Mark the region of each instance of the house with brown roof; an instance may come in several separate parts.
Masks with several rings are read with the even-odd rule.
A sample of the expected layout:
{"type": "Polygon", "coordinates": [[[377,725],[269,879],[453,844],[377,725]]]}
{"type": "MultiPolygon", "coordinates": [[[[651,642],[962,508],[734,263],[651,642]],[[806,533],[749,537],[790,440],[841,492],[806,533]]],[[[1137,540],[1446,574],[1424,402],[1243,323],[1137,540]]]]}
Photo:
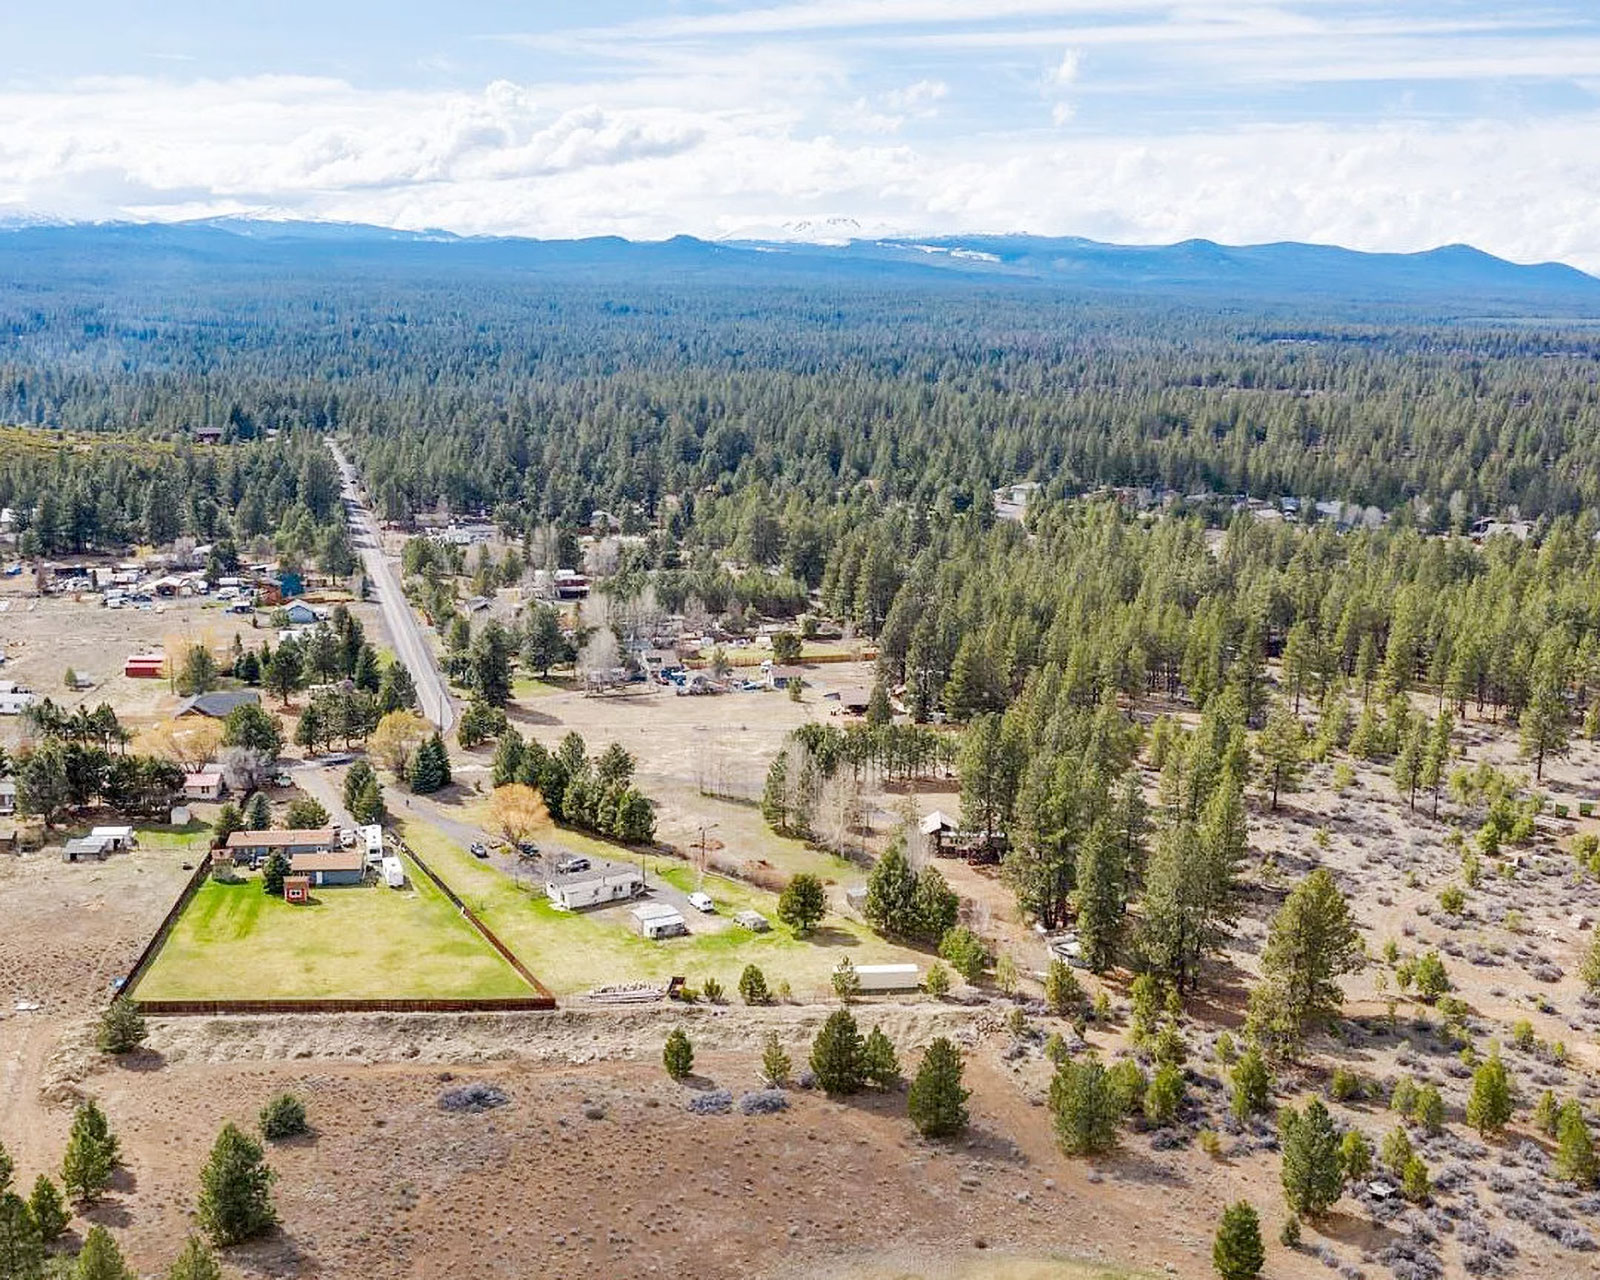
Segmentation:
{"type": "Polygon", "coordinates": [[[253,861],[263,859],[276,851],[282,852],[292,858],[298,854],[327,852],[338,847],[335,828],[330,827],[315,829],[276,829],[236,831],[229,836],[226,847],[232,851],[237,861],[253,861]]]}
{"type": "Polygon", "coordinates": [[[362,884],[365,873],[365,848],[349,847],[324,851],[293,854],[290,859],[290,870],[293,875],[306,877],[314,887],[362,884]]]}

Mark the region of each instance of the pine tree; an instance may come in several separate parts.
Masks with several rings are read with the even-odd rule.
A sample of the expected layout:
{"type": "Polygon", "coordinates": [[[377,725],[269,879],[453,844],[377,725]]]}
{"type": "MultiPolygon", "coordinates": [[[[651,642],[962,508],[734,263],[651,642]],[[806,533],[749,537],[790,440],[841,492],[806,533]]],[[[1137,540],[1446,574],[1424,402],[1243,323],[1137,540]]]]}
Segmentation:
{"type": "Polygon", "coordinates": [[[772,1000],[764,974],[759,967],[752,963],[747,965],[742,972],[738,982],[739,995],[747,1005],[767,1004],[772,1000]]]}
{"type": "Polygon", "coordinates": [[[381,821],[386,811],[381,789],[378,778],[374,775],[366,778],[360,789],[349,804],[351,815],[356,822],[365,825],[375,824],[381,821]]]}
{"type": "Polygon", "coordinates": [[[11,1190],[15,1171],[15,1163],[3,1143],[0,1143],[0,1193],[11,1190]]]}
{"type": "Polygon", "coordinates": [[[1280,793],[1297,791],[1303,769],[1306,750],[1306,734],[1298,715],[1287,705],[1280,702],[1273,709],[1257,740],[1257,748],[1261,757],[1264,780],[1270,796],[1270,808],[1275,811],[1278,806],[1280,793]]]}
{"type": "Polygon", "coordinates": [[[1067,1155],[1090,1155],[1104,1153],[1116,1145],[1121,1109],[1112,1082],[1099,1059],[1091,1057],[1080,1061],[1066,1060],[1059,1065],[1050,1085],[1048,1105],[1059,1143],[1067,1155]]]}
{"type": "Polygon", "coordinates": [[[1357,970],[1364,960],[1360,937],[1343,896],[1329,871],[1319,867],[1297,885],[1273,918],[1261,960],[1263,981],[1250,996],[1251,1025],[1287,1055],[1296,1053],[1309,1029],[1331,1024],[1339,1015],[1343,996],[1336,977],[1357,970]]]}
{"type": "Polygon", "coordinates": [[[771,829],[781,835],[790,834],[789,783],[789,753],[785,750],[779,752],[770,765],[766,776],[761,804],[762,817],[771,829]]]}
{"type": "Polygon", "coordinates": [[[12,1280],[40,1280],[43,1274],[45,1251],[41,1234],[27,1203],[12,1191],[0,1192],[0,1276],[12,1280]]]}
{"type": "Polygon", "coordinates": [[[1084,961],[1092,972],[1102,974],[1117,962],[1126,908],[1125,865],[1122,850],[1103,823],[1095,823],[1079,850],[1076,869],[1078,884],[1078,930],[1084,961]]]}
{"type": "Polygon", "coordinates": [[[819,1086],[831,1097],[846,1096],[861,1092],[866,1076],[865,1048],[855,1020],[848,1010],[840,1009],[830,1015],[814,1040],[809,1059],[811,1069],[819,1086]]]}
{"type": "Polygon", "coordinates": [[[165,1274],[164,1280],[222,1280],[222,1271],[213,1253],[199,1237],[191,1234],[186,1240],[184,1247],[165,1274]]]}
{"type": "Polygon", "coordinates": [[[863,914],[877,931],[892,937],[911,938],[920,933],[917,918],[917,877],[907,858],[903,839],[896,839],[890,843],[869,872],[863,914]]]}
{"type": "Polygon", "coordinates": [[[1173,981],[1181,989],[1188,989],[1196,975],[1201,958],[1216,940],[1218,922],[1215,910],[1215,877],[1194,823],[1181,820],[1162,833],[1147,870],[1140,943],[1154,972],[1173,981]]]}
{"type": "Polygon", "coordinates": [[[97,1035],[97,1043],[102,1052],[119,1055],[131,1052],[143,1043],[148,1033],[144,1017],[135,1003],[124,997],[119,997],[104,1010],[100,1019],[97,1035]]]}
{"type": "Polygon", "coordinates": [[[306,1134],[308,1130],[306,1110],[303,1101],[292,1093],[285,1092],[275,1096],[261,1110],[258,1123],[263,1136],[271,1142],[306,1134]]]}
{"type": "Polygon", "coordinates": [[[262,1147],[230,1122],[223,1127],[201,1172],[198,1217],[201,1225],[214,1244],[220,1247],[236,1244],[260,1234],[277,1221],[271,1200],[271,1185],[276,1175],[265,1163],[262,1147]]]}
{"type": "Polygon", "coordinates": [[[1539,681],[1519,717],[1519,725],[1522,756],[1535,762],[1535,781],[1542,780],[1542,771],[1547,757],[1565,755],[1570,747],[1571,724],[1559,684],[1552,678],[1539,681]]]}
{"type": "Polygon", "coordinates": [[[1350,1129],[1343,1136],[1340,1146],[1340,1162],[1342,1174],[1347,1183],[1361,1180],[1370,1173],[1373,1161],[1372,1146],[1359,1129],[1350,1129]]]}
{"type": "Polygon", "coordinates": [[[215,847],[225,847],[229,836],[243,828],[243,819],[237,806],[231,800],[221,806],[212,827],[211,844],[215,847]]]}
{"type": "Polygon", "coordinates": [[[1218,1227],[1213,1249],[1214,1267],[1223,1280],[1255,1280],[1264,1266],[1265,1256],[1258,1215],[1247,1201],[1238,1201],[1225,1209],[1218,1227]]]}
{"type": "Polygon", "coordinates": [[[87,1099],[76,1109],[63,1161],[63,1184],[68,1194],[85,1203],[93,1203],[109,1183],[113,1171],[119,1162],[119,1142],[112,1133],[104,1113],[93,1099],[87,1099]]]}
{"type": "Polygon", "coordinates": [[[1409,1137],[1403,1128],[1396,1127],[1385,1137],[1380,1149],[1380,1155],[1384,1166],[1396,1177],[1401,1176],[1405,1168],[1414,1155],[1414,1150],[1409,1137]]]}
{"type": "Polygon", "coordinates": [[[282,897],[285,880],[291,869],[289,858],[279,849],[274,849],[268,856],[263,869],[262,878],[263,892],[271,896],[282,897]]]}
{"type": "Polygon", "coordinates": [[[1426,1163],[1421,1156],[1413,1154],[1406,1163],[1400,1175],[1402,1191],[1407,1200],[1420,1204],[1426,1202],[1432,1190],[1426,1163]]]}
{"type": "Polygon", "coordinates": [[[1485,1137],[1502,1132],[1514,1113],[1514,1092],[1509,1073],[1496,1052],[1476,1069],[1466,1108],[1465,1119],[1485,1137]]]}
{"type": "Polygon", "coordinates": [[[789,1081],[792,1065],[790,1056],[784,1048],[776,1031],[769,1031],[763,1042],[762,1067],[762,1076],[769,1086],[775,1088],[784,1087],[789,1081]]]}
{"type": "Polygon", "coordinates": [[[1585,1190],[1593,1189],[1600,1180],[1600,1163],[1597,1159],[1589,1130],[1580,1105],[1576,1100],[1570,1100],[1561,1107],[1557,1121],[1557,1135],[1558,1147],[1554,1163],[1556,1177],[1571,1182],[1585,1190]]]}
{"type": "Polygon", "coordinates": [[[1532,1112],[1530,1119],[1536,1130],[1547,1137],[1554,1138],[1558,1136],[1561,1109],[1552,1091],[1546,1088],[1541,1094],[1532,1112]]]}
{"type": "Polygon", "coordinates": [[[134,1274],[128,1266],[113,1238],[103,1226],[96,1225],[90,1229],[79,1252],[72,1274],[73,1280],[137,1280],[134,1274]]]}
{"type": "Polygon", "coordinates": [[[1272,1082],[1266,1063],[1258,1049],[1252,1046],[1240,1058],[1232,1072],[1231,1110],[1236,1119],[1243,1121],[1252,1115],[1265,1112],[1270,1101],[1272,1082]]]}
{"type": "Polygon", "coordinates": [[[1046,1005],[1055,1016],[1065,1018],[1073,1017],[1081,1013],[1085,1004],[1085,993],[1068,964],[1060,958],[1052,958],[1045,975],[1044,990],[1046,1005]]]}
{"type": "Polygon", "coordinates": [[[1414,810],[1416,806],[1416,793],[1423,780],[1423,772],[1427,749],[1426,730],[1422,720],[1417,720],[1409,729],[1394,764],[1392,771],[1392,780],[1398,794],[1407,801],[1408,807],[1414,810]]]}
{"type": "Polygon", "coordinates": [[[1429,733],[1418,775],[1418,785],[1432,795],[1432,812],[1434,817],[1438,816],[1439,796],[1446,774],[1451,752],[1451,737],[1453,730],[1453,718],[1448,710],[1442,710],[1435,720],[1429,733]]]}
{"type": "Polygon", "coordinates": [[[663,1050],[663,1064],[669,1076],[674,1080],[680,1081],[687,1077],[693,1069],[694,1055],[692,1045],[686,1033],[680,1028],[674,1028],[667,1036],[663,1050]]]}
{"type": "Polygon", "coordinates": [[[947,1138],[956,1136],[965,1131],[968,1121],[967,1100],[971,1092],[963,1087],[963,1064],[960,1052],[950,1040],[939,1036],[927,1048],[908,1092],[908,1116],[924,1138],[947,1138]]]}
{"type": "Polygon", "coordinates": [[[525,747],[523,738],[514,727],[509,727],[498,738],[492,764],[492,786],[498,787],[519,781],[521,777],[525,747]]]}
{"type": "Polygon", "coordinates": [[[892,1042],[880,1027],[874,1027],[867,1037],[863,1048],[863,1069],[866,1080],[877,1087],[885,1089],[893,1088],[901,1078],[899,1061],[892,1042]]]}
{"type": "Polygon", "coordinates": [[[245,829],[256,831],[269,829],[271,824],[271,816],[270,803],[265,793],[257,791],[251,796],[246,806],[245,821],[245,829]]]}
{"type": "Polygon", "coordinates": [[[818,876],[802,872],[793,877],[780,896],[777,908],[778,919],[801,934],[808,933],[826,914],[826,897],[824,888],[818,876]]]}
{"type": "Polygon", "coordinates": [[[408,780],[411,790],[417,794],[433,794],[451,783],[451,774],[448,753],[441,735],[437,732],[421,744],[412,759],[408,780]]]}
{"type": "Polygon", "coordinates": [[[1281,1180],[1288,1208],[1301,1217],[1320,1218],[1339,1197],[1342,1190],[1340,1140],[1327,1111],[1320,1100],[1313,1099],[1301,1113],[1287,1106],[1280,1116],[1281,1180]]]}
{"type": "Polygon", "coordinates": [[[70,1221],[71,1217],[61,1193],[49,1177],[42,1173],[37,1176],[28,1204],[29,1208],[42,1240],[46,1245],[53,1243],[65,1230],[70,1221]]]}

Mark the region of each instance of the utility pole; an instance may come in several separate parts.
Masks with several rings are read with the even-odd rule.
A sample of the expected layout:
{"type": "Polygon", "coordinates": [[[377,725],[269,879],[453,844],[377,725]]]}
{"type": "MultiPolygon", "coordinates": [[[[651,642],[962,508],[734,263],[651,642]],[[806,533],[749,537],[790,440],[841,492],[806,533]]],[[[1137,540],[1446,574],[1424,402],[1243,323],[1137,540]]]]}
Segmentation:
{"type": "Polygon", "coordinates": [[[718,827],[720,824],[716,822],[700,824],[700,855],[698,865],[697,889],[702,888],[706,869],[707,857],[707,832],[718,827]]]}

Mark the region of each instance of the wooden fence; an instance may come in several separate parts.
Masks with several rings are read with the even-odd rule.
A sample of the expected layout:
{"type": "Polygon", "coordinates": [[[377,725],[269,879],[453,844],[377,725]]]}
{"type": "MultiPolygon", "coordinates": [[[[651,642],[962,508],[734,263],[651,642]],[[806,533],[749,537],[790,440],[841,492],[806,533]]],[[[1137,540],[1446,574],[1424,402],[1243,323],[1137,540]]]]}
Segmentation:
{"type": "Polygon", "coordinates": [[[546,1001],[549,1008],[555,1008],[554,996],[523,964],[520,960],[454,891],[416,852],[402,843],[401,847],[416,865],[462,914],[499,955],[546,1001]]]}
{"type": "Polygon", "coordinates": [[[266,1014],[310,1014],[392,1012],[424,1013],[545,1011],[556,1008],[555,996],[530,972],[502,941],[413,850],[401,843],[402,850],[459,911],[468,922],[536,993],[525,996],[450,999],[432,998],[358,999],[324,998],[268,1000],[144,1000],[134,994],[136,983],[168,937],[176,922],[210,872],[209,861],[204,852],[178,898],[144,948],[116,994],[127,994],[144,1014],[163,1016],[266,1014]]]}
{"type": "Polygon", "coordinates": [[[166,940],[177,920],[210,873],[209,856],[207,851],[201,849],[196,856],[196,866],[177,898],[113,995],[131,994],[137,982],[166,940]]]}
{"type": "Polygon", "coordinates": [[[263,1014],[314,1014],[392,1012],[405,1013],[512,1012],[555,1009],[555,999],[547,994],[542,996],[446,999],[352,999],[318,998],[298,1000],[137,1000],[138,1007],[146,1014],[165,1016],[263,1014]]]}

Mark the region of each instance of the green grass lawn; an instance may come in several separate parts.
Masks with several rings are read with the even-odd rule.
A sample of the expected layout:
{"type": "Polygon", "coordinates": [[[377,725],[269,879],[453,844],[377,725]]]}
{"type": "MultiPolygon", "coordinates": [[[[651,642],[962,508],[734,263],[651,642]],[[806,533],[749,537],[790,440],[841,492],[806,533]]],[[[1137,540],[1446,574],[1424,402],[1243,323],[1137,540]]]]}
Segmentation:
{"type": "Polygon", "coordinates": [[[143,999],[446,998],[514,997],[532,994],[526,983],[499,957],[428,880],[413,870],[406,890],[396,891],[374,884],[317,888],[310,905],[292,906],[263,892],[258,875],[246,875],[236,884],[207,879],[191,901],[133,994],[143,999]]]}
{"type": "MultiPolygon", "coordinates": [[[[551,905],[540,888],[520,884],[487,863],[474,859],[453,841],[418,818],[404,824],[403,836],[537,977],[557,995],[579,993],[604,983],[686,976],[694,987],[713,975],[732,993],[745,964],[761,966],[770,987],[787,980],[796,996],[820,995],[831,989],[830,974],[843,954],[858,964],[914,960],[926,967],[930,958],[886,943],[857,921],[831,915],[811,937],[798,937],[777,921],[775,896],[734,880],[708,874],[704,886],[719,906],[714,918],[687,911],[691,936],[654,942],[634,935],[622,906],[595,912],[562,912],[551,905]],[[731,923],[732,913],[749,908],[763,913],[774,926],[767,934],[753,934],[731,923]]],[[[696,888],[696,873],[678,861],[652,857],[647,860],[648,880],[666,879],[681,890],[696,888]]],[[[602,856],[625,857],[615,846],[600,846],[602,856]]],[[[563,830],[561,842],[582,847],[563,830]]]]}
{"type": "Polygon", "coordinates": [[[135,827],[135,836],[142,848],[156,850],[171,849],[205,851],[210,846],[211,824],[193,819],[186,826],[176,827],[169,825],[143,825],[135,827]]]}
{"type": "Polygon", "coordinates": [[[512,689],[513,696],[518,699],[537,699],[568,691],[566,687],[553,681],[547,681],[538,677],[529,675],[521,675],[513,680],[512,689]]]}

